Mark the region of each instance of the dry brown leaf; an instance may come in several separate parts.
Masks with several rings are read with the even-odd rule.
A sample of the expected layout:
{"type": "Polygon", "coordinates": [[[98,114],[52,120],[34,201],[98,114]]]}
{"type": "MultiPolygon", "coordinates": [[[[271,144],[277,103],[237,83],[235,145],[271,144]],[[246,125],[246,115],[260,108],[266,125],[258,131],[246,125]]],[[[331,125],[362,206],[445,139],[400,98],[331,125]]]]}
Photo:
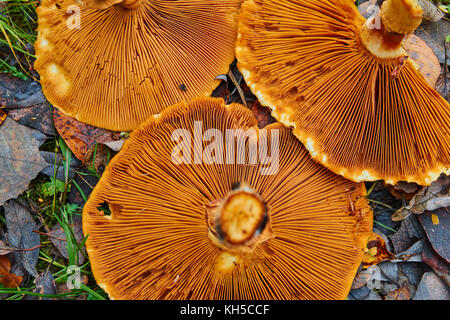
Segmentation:
{"type": "Polygon", "coordinates": [[[12,273],[10,273],[11,269],[11,263],[7,256],[1,254],[0,259],[0,284],[7,288],[13,288],[18,287],[21,282],[22,282],[23,278],[12,273]]]}
{"type": "Polygon", "coordinates": [[[80,122],[62,113],[62,112],[54,108],[53,116],[55,128],[61,137],[63,138],[67,145],[78,159],[82,161],[85,159],[88,152],[96,143],[102,143],[120,140],[120,133],[94,127],[80,122]]]}

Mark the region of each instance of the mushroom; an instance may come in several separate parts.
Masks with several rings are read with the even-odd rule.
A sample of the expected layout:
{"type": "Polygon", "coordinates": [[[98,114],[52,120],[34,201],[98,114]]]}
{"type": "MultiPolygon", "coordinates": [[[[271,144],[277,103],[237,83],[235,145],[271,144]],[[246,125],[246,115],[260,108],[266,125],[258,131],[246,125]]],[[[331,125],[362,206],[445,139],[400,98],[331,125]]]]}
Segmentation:
{"type": "Polygon", "coordinates": [[[289,129],[277,122],[260,131],[251,111],[238,104],[225,105],[223,99],[199,98],[189,103],[180,103],[166,109],[158,116],[152,117],[133,132],[121,151],[110,163],[83,210],[83,232],[88,236],[86,245],[94,276],[98,284],[114,299],[345,299],[361,262],[373,222],[371,210],[365,197],[365,184],[355,183],[335,174],[313,161],[307,151],[289,129]],[[253,142],[258,145],[259,161],[251,163],[253,142]],[[263,171],[274,162],[277,154],[279,160],[277,170],[263,171]],[[262,150],[270,150],[271,163],[267,158],[262,150]],[[239,160],[239,154],[244,154],[246,161],[239,160]],[[196,160],[198,150],[204,151],[196,160]],[[209,159],[209,152],[215,156],[209,159]]]}
{"type": "Polygon", "coordinates": [[[199,96],[209,96],[220,81],[215,78],[220,74],[226,74],[234,58],[234,49],[237,31],[236,20],[241,0],[207,0],[185,1],[155,0],[88,0],[84,2],[77,0],[42,0],[38,10],[38,36],[35,45],[37,58],[35,68],[39,74],[44,93],[50,102],[67,114],[81,121],[95,126],[118,131],[131,131],[151,115],[157,114],[167,106],[199,96]]]}
{"type": "Polygon", "coordinates": [[[427,186],[443,172],[449,173],[450,157],[450,105],[422,77],[402,47],[402,41],[407,34],[412,33],[421,21],[421,9],[416,0],[386,0],[377,14],[366,21],[360,14],[352,0],[296,0],[290,1],[246,0],[242,5],[238,26],[238,38],[236,52],[239,68],[249,86],[263,105],[270,107],[275,118],[294,129],[294,133],[310,152],[313,158],[334,172],[354,181],[384,180],[391,185],[399,181],[414,182],[427,186]]]}

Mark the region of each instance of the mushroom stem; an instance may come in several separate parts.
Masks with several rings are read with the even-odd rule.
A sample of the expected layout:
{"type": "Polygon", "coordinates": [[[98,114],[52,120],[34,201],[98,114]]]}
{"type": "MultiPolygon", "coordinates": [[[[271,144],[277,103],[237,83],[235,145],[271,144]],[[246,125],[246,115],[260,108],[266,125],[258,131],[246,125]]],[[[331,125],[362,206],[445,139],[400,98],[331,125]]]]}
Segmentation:
{"type": "Polygon", "coordinates": [[[252,239],[262,226],[267,216],[267,212],[266,207],[260,196],[252,190],[247,187],[244,187],[230,193],[224,200],[218,212],[218,223],[217,223],[219,235],[228,243],[235,245],[243,244],[252,239]]]}
{"type": "Polygon", "coordinates": [[[405,36],[413,32],[420,24],[422,20],[422,9],[416,0],[387,0],[382,4],[380,12],[368,19],[361,29],[359,34],[363,45],[367,48],[369,52],[381,59],[389,59],[396,58],[407,55],[401,44],[405,36]]]}
{"type": "Polygon", "coordinates": [[[263,200],[259,194],[246,185],[243,185],[238,188],[228,193],[224,198],[214,202],[207,207],[207,217],[211,235],[214,241],[219,247],[226,248],[248,248],[253,247],[257,244],[268,239],[267,235],[272,232],[268,224],[268,210],[263,200]]]}
{"type": "Polygon", "coordinates": [[[87,0],[87,5],[89,8],[102,10],[110,7],[114,5],[120,5],[124,7],[125,8],[132,10],[137,8],[141,5],[144,0],[87,0]]]}

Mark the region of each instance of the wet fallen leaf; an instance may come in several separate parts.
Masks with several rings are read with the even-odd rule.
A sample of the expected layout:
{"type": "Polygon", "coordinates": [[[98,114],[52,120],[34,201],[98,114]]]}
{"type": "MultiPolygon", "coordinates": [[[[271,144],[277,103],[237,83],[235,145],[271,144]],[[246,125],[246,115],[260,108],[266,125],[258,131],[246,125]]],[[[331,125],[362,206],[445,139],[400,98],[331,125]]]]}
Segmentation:
{"type": "Polygon", "coordinates": [[[33,232],[39,228],[33,219],[29,210],[24,203],[14,200],[10,200],[4,204],[5,217],[7,230],[7,236],[9,244],[14,248],[19,249],[27,249],[25,250],[18,250],[12,253],[17,264],[33,276],[38,276],[35,268],[39,255],[40,235],[33,232]],[[33,250],[27,250],[31,248],[37,248],[33,250]]]}
{"type": "Polygon", "coordinates": [[[8,199],[16,198],[27,188],[30,181],[36,177],[38,173],[48,166],[48,165],[39,153],[39,146],[41,142],[36,138],[35,131],[19,124],[7,117],[5,121],[0,127],[0,206],[8,199]]]}
{"type": "Polygon", "coordinates": [[[55,136],[55,129],[53,124],[52,111],[53,107],[47,102],[45,102],[40,104],[26,108],[8,109],[8,116],[17,122],[23,125],[28,127],[33,128],[47,135],[51,136],[55,136]]]}
{"type": "Polygon", "coordinates": [[[421,281],[418,286],[416,293],[413,300],[450,300],[450,292],[449,288],[435,273],[431,271],[424,274],[421,281]]]}
{"type": "Polygon", "coordinates": [[[94,127],[80,122],[62,113],[62,112],[54,108],[53,114],[54,124],[57,131],[77,158],[82,161],[85,159],[86,155],[91,148],[93,146],[97,143],[111,142],[120,140],[120,133],[94,127]]]}
{"type": "Polygon", "coordinates": [[[28,107],[44,103],[46,102],[46,99],[42,92],[41,87],[39,83],[33,80],[29,80],[25,81],[12,76],[6,73],[0,73],[0,107],[5,107],[6,109],[13,108],[28,108],[28,107]]]}
{"type": "MultiPolygon", "coordinates": [[[[55,246],[63,257],[67,259],[70,257],[67,250],[67,238],[63,228],[58,224],[57,224],[48,235],[51,241],[55,246]]],[[[73,232],[73,234],[78,243],[81,243],[84,238],[82,227],[82,221],[80,216],[73,216],[72,224],[70,226],[73,232]]],[[[78,254],[78,260],[79,266],[85,262],[85,257],[80,251],[78,254]]]]}
{"type": "Polygon", "coordinates": [[[7,256],[5,255],[0,255],[0,284],[7,288],[13,288],[18,287],[21,282],[22,282],[23,278],[12,273],[10,273],[11,269],[11,263],[7,256]]]}
{"type": "Polygon", "coordinates": [[[441,208],[431,212],[426,210],[422,215],[419,216],[419,220],[423,227],[426,233],[428,239],[436,252],[443,258],[448,262],[450,262],[450,212],[449,213],[450,207],[445,208],[441,208]],[[434,215],[436,218],[432,219],[434,215]]]}
{"type": "Polygon", "coordinates": [[[441,66],[439,61],[433,51],[422,39],[415,35],[411,34],[404,40],[402,44],[404,48],[407,52],[414,63],[418,68],[419,71],[431,87],[435,88],[437,80],[440,74],[441,70],[441,66]]]}

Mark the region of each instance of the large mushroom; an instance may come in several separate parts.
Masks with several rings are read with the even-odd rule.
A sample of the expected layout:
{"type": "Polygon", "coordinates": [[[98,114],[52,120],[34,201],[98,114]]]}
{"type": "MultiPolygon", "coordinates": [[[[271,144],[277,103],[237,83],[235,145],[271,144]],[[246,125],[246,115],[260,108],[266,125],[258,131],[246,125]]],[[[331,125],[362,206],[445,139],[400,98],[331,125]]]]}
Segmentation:
{"type": "Polygon", "coordinates": [[[250,110],[238,104],[226,106],[222,99],[200,98],[188,103],[181,103],[168,108],[157,117],[152,117],[131,134],[120,153],[112,160],[83,210],[83,230],[88,237],[86,245],[95,278],[100,286],[114,299],[345,299],[363,255],[372,226],[372,213],[365,198],[365,185],[352,182],[331,172],[311,159],[307,151],[285,126],[277,122],[260,131],[250,110]],[[253,159],[252,142],[258,146],[260,160],[253,159]],[[237,138],[236,142],[227,138],[227,134],[237,138]]]}
{"type": "Polygon", "coordinates": [[[135,128],[148,117],[159,112],[167,106],[199,96],[209,96],[219,82],[216,77],[227,72],[234,58],[234,47],[237,33],[236,20],[241,0],[204,0],[182,1],[158,0],[87,0],[83,2],[78,0],[42,0],[38,10],[38,37],[35,45],[37,58],[35,68],[39,72],[44,93],[50,102],[67,114],[81,121],[95,126],[118,131],[127,131],[135,128]]]}
{"type": "Polygon", "coordinates": [[[391,184],[401,181],[414,182],[427,186],[443,172],[449,172],[450,160],[450,106],[420,75],[402,47],[404,36],[413,32],[420,23],[422,11],[416,0],[385,0],[378,14],[366,21],[359,13],[353,0],[246,0],[242,5],[238,30],[238,39],[236,52],[239,62],[238,66],[249,86],[263,104],[271,108],[275,117],[284,124],[294,127],[294,133],[303,143],[310,152],[313,158],[335,172],[354,181],[370,181],[382,179],[391,184]]]}

